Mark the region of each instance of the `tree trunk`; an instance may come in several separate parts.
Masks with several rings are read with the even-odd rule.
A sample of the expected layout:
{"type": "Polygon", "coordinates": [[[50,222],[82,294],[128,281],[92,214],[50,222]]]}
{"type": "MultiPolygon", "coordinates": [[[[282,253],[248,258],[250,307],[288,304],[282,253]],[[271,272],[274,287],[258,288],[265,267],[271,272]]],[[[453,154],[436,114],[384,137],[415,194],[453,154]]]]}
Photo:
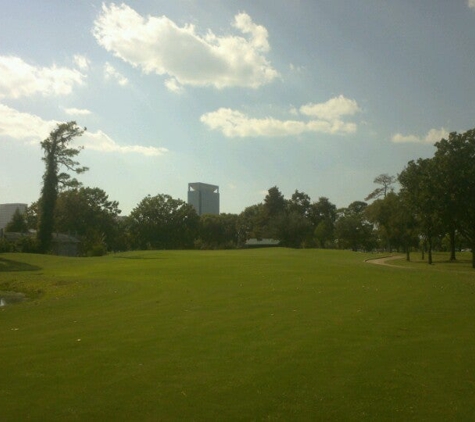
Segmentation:
{"type": "Polygon", "coordinates": [[[450,239],[450,261],[455,261],[456,259],[456,255],[455,236],[455,229],[451,229],[449,233],[450,239]]]}
{"type": "Polygon", "coordinates": [[[428,263],[430,266],[433,262],[432,257],[432,239],[430,236],[428,239],[428,263]]]}
{"type": "Polygon", "coordinates": [[[406,261],[408,261],[409,263],[410,259],[410,247],[408,246],[406,246],[406,261]]]}

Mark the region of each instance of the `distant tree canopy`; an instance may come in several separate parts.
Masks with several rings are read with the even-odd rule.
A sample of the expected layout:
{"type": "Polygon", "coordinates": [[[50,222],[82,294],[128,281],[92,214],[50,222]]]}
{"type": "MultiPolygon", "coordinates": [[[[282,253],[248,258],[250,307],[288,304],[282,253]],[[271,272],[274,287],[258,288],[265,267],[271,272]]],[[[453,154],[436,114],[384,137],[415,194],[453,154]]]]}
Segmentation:
{"type": "Polygon", "coordinates": [[[371,250],[376,247],[376,244],[373,232],[373,227],[366,217],[365,212],[367,207],[367,203],[360,201],[355,201],[346,208],[338,210],[338,215],[335,227],[335,236],[338,241],[338,246],[342,248],[348,248],[356,251],[361,249],[364,250],[371,250]]]}
{"type": "Polygon", "coordinates": [[[129,219],[129,229],[131,233],[133,244],[135,248],[146,249],[181,249],[192,248],[198,233],[199,223],[200,219],[195,210],[192,206],[179,199],[174,199],[168,195],[160,194],[153,197],[149,195],[143,199],[131,213],[129,219]]]}
{"type": "Polygon", "coordinates": [[[91,253],[94,248],[97,252],[102,247],[104,251],[108,249],[115,249],[116,238],[118,235],[118,228],[116,222],[118,216],[121,212],[118,206],[118,202],[109,200],[108,196],[103,190],[98,188],[82,187],[63,191],[59,193],[55,210],[55,231],[59,232],[72,234],[81,240],[81,248],[85,254],[91,253]]]}
{"type": "MultiPolygon", "coordinates": [[[[23,232],[36,227],[39,250],[44,253],[50,250],[53,230],[76,235],[81,241],[84,254],[101,247],[103,251],[131,249],[224,248],[243,246],[249,238],[280,240],[280,246],[295,247],[336,247],[356,250],[391,249],[405,250],[408,258],[410,249],[416,247],[428,252],[428,262],[432,263],[433,248],[450,250],[450,260],[456,260],[456,250],[469,245],[472,250],[472,264],[475,269],[475,129],[462,133],[452,132],[447,139],[442,139],[435,144],[436,151],[433,157],[409,161],[397,178],[383,172],[372,181],[379,186],[365,198],[373,202],[354,201],[345,208],[338,209],[327,197],[321,197],[314,203],[306,192],[296,190],[287,200],[277,186],[270,187],[262,202],[245,208],[240,214],[203,215],[199,217],[191,205],[165,194],[145,197],[126,218],[119,218],[118,202],[110,200],[107,194],[99,188],[82,187],[69,173],[79,174],[87,170],[74,160],[83,147],[72,147],[71,142],[85,132],[74,121],[58,125],[41,144],[44,154],[45,169],[40,199],[28,207],[24,216],[17,211],[6,230],[23,232]],[[399,192],[395,192],[394,185],[398,181],[400,186],[399,192]]],[[[36,242],[30,242],[22,250],[36,249],[36,242]]]]}
{"type": "Polygon", "coordinates": [[[79,128],[74,121],[66,123],[58,124],[56,129],[51,132],[48,138],[41,142],[41,147],[44,152],[45,172],[43,176],[43,186],[41,192],[41,196],[38,205],[38,231],[37,235],[40,252],[45,253],[49,252],[51,248],[52,236],[54,228],[54,214],[58,193],[60,187],[67,187],[78,186],[77,179],[71,179],[69,174],[65,172],[60,172],[63,168],[67,171],[79,174],[87,170],[87,167],[80,167],[78,162],[73,159],[80,153],[82,147],[75,148],[70,145],[73,140],[83,134],[85,129],[79,128]]]}
{"type": "Polygon", "coordinates": [[[198,247],[205,249],[216,249],[235,248],[238,244],[238,216],[235,214],[229,214],[223,213],[219,215],[204,214],[200,217],[199,228],[199,238],[198,247]]]}
{"type": "Polygon", "coordinates": [[[270,238],[280,241],[280,245],[297,248],[316,246],[319,242],[323,248],[333,239],[334,224],[336,216],[336,207],[326,198],[321,197],[317,203],[312,203],[310,196],[303,192],[296,190],[290,199],[286,199],[277,186],[270,188],[263,202],[246,208],[238,217],[238,236],[241,244],[251,238],[261,239],[270,238]],[[321,223],[320,229],[315,233],[316,228],[321,223]]]}

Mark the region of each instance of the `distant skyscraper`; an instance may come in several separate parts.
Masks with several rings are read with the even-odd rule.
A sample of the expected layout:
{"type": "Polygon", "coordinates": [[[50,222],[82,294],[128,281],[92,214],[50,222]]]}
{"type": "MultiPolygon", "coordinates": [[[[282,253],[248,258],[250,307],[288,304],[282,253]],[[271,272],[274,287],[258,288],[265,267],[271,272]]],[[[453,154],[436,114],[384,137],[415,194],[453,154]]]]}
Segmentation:
{"type": "Polygon", "coordinates": [[[4,229],[11,221],[17,209],[22,213],[26,213],[27,204],[19,203],[13,203],[9,204],[0,204],[0,229],[4,229]]]}
{"type": "Polygon", "coordinates": [[[198,215],[211,214],[219,215],[220,205],[219,186],[202,183],[188,183],[188,204],[192,205],[196,211],[198,215]]]}

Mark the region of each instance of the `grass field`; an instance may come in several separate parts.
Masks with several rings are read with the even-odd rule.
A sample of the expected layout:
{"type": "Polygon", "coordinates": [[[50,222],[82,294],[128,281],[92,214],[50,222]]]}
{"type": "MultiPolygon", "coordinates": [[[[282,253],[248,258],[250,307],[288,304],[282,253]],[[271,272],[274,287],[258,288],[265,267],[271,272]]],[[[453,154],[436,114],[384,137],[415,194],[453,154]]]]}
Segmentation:
{"type": "Polygon", "coordinates": [[[65,258],[49,256],[10,254],[0,255],[0,290],[26,293],[29,299],[22,303],[0,307],[0,421],[234,421],[386,421],[470,421],[475,420],[475,271],[471,269],[468,255],[458,264],[439,263],[433,266],[404,260],[391,262],[410,269],[372,265],[362,262],[371,255],[339,251],[267,249],[262,250],[133,252],[98,258],[65,258]]]}

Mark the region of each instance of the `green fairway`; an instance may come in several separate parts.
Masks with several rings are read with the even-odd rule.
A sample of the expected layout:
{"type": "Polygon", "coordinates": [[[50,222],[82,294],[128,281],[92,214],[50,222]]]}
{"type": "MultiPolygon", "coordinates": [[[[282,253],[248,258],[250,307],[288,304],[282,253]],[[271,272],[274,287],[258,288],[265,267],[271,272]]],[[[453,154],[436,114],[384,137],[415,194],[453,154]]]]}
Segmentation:
{"type": "Polygon", "coordinates": [[[258,250],[133,252],[97,258],[68,258],[21,254],[0,254],[0,291],[24,292],[29,299],[21,303],[0,307],[0,421],[208,421],[219,420],[268,421],[358,421],[362,420],[475,421],[475,270],[471,270],[468,253],[464,263],[431,265],[393,260],[394,268],[364,263],[372,255],[340,251],[275,249],[258,250]]]}

